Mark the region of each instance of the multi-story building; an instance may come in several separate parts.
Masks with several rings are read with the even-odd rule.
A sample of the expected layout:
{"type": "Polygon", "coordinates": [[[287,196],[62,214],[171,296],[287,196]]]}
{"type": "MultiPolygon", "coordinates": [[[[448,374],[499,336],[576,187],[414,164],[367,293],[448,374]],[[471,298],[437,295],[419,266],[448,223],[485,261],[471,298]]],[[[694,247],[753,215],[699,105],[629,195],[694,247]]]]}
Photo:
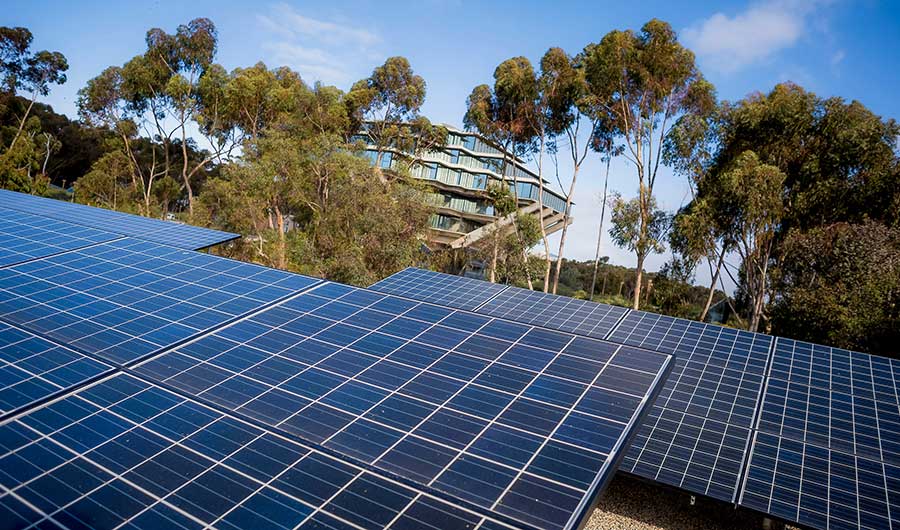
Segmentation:
{"type": "MultiPolygon", "coordinates": [[[[437,208],[430,220],[430,244],[444,247],[461,248],[471,246],[496,229],[511,229],[511,218],[502,218],[495,211],[485,192],[489,185],[502,182],[509,186],[511,192],[518,195],[519,212],[541,215],[548,234],[561,229],[565,223],[572,223],[571,206],[568,218],[565,213],[565,199],[563,195],[549,188],[549,183],[545,180],[543,197],[540,201],[540,182],[537,175],[527,167],[523,160],[508,153],[504,156],[503,150],[477,133],[462,131],[445,125],[449,132],[446,145],[441,148],[413,153],[401,153],[392,147],[383,151],[380,162],[381,168],[388,170],[408,166],[412,176],[430,184],[429,201],[437,208]]],[[[367,144],[366,154],[374,164],[377,159],[377,149],[362,132],[357,138],[367,144]]]]}

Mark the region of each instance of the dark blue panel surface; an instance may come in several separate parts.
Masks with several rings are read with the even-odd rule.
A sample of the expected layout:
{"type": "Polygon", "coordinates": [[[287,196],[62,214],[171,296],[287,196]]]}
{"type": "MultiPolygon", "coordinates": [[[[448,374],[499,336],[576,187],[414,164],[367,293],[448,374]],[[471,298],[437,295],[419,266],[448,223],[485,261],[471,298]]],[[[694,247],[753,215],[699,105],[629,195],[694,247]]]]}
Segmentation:
{"type": "MultiPolygon", "coordinates": [[[[644,422],[620,468],[636,475],[728,502],[735,500],[758,401],[761,394],[772,337],[681,319],[516,288],[509,287],[482,304],[476,312],[554,329],[676,355],[674,366],[649,416],[644,422]]],[[[372,287],[391,286],[399,293],[416,298],[459,280],[453,276],[407,268],[372,287]]],[[[624,389],[645,385],[636,374],[609,370],[608,378],[624,389]]],[[[567,378],[582,381],[591,374],[583,374],[578,364],[571,363],[549,368],[548,373],[565,373],[567,378]]],[[[542,389],[542,394],[564,403],[569,396],[563,391],[550,394],[551,389],[542,389]]],[[[492,286],[486,282],[466,278],[468,291],[477,291],[479,286],[492,286]]],[[[440,301],[453,305],[451,296],[440,301]]]]}
{"type": "MultiPolygon", "coordinates": [[[[41,528],[199,529],[213,527],[223,529],[404,529],[427,528],[439,521],[440,527],[452,530],[473,529],[486,521],[482,516],[325,454],[316,449],[281,437],[129,376],[118,375],[0,425],[0,513],[5,524],[20,528],[33,524],[41,528]]],[[[494,528],[509,528],[497,521],[491,522],[494,528]]]]}
{"type": "Polygon", "coordinates": [[[327,282],[312,290],[136,366],[140,374],[253,418],[308,443],[315,443],[386,472],[513,519],[526,527],[547,529],[574,528],[581,520],[604,481],[613,473],[615,461],[669,367],[670,356],[454,310],[327,282]]]}
{"type": "Polygon", "coordinates": [[[125,238],[6,268],[0,270],[0,317],[36,333],[43,334],[79,350],[98,355],[115,363],[127,363],[291,294],[318,282],[311,278],[196,252],[177,249],[138,239],[125,238]]]}
{"type": "Polygon", "coordinates": [[[67,348],[61,347],[21,329],[0,322],[0,414],[6,414],[22,408],[110,371],[112,367],[67,348]]]}
{"type": "Polygon", "coordinates": [[[758,432],[752,448],[740,504],[795,522],[818,528],[900,528],[900,393],[897,386],[900,370],[896,360],[787,339],[777,338],[757,426],[758,432]]]}
{"type": "Polygon", "coordinates": [[[429,302],[459,309],[474,310],[506,289],[505,285],[495,284],[460,276],[455,276],[412,267],[390,276],[372,285],[370,289],[381,292],[429,302]]]}
{"type": "Polygon", "coordinates": [[[123,236],[129,236],[186,249],[198,249],[211,246],[237,238],[237,234],[139,216],[57,200],[38,197],[0,189],[0,207],[110,232],[123,236]]]}
{"type": "Polygon", "coordinates": [[[0,267],[6,266],[118,238],[117,234],[17,211],[0,208],[0,267]]]}
{"type": "Polygon", "coordinates": [[[735,501],[758,402],[763,385],[772,337],[733,329],[643,312],[630,312],[611,335],[610,340],[676,354],[675,366],[651,414],[640,430],[621,467],[625,471],[707,496],[730,502],[735,501]]]}

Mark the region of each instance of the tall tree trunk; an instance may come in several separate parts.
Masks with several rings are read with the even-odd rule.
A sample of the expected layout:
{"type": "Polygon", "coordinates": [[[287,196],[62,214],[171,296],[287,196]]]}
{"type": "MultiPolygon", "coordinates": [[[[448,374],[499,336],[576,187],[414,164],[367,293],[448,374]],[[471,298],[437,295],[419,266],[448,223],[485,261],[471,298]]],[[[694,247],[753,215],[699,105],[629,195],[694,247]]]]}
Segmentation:
{"type": "MultiPolygon", "coordinates": [[[[601,217],[599,225],[597,242],[595,256],[589,300],[593,300],[598,268],[600,253],[604,219],[605,215],[605,210],[607,199],[607,193],[608,181],[611,159],[610,155],[607,160],[601,210],[601,217]]],[[[556,292],[556,287],[559,277],[559,270],[557,270],[554,285],[554,295],[556,292]]],[[[559,256],[561,257],[562,249],[562,242],[559,256]]]]}
{"type": "MultiPolygon", "coordinates": [[[[539,196],[538,201],[540,206],[539,223],[544,249],[544,258],[545,262],[544,273],[543,292],[547,293],[549,289],[550,276],[552,263],[549,251],[549,242],[544,221],[543,208],[544,187],[543,170],[543,159],[545,148],[545,137],[542,133],[540,140],[540,148],[538,162],[539,196]]],[[[554,294],[555,292],[555,284],[554,286],[554,294]]]]}
{"type": "Polygon", "coordinates": [[[11,152],[21,135],[23,131],[29,115],[36,101],[37,94],[38,93],[34,92],[25,113],[19,123],[16,133],[13,138],[11,142],[9,147],[7,148],[7,152],[11,152]]]}
{"type": "Polygon", "coordinates": [[[284,225],[284,217],[281,212],[279,207],[276,204],[274,209],[276,218],[276,223],[278,234],[278,244],[277,267],[284,270],[286,266],[286,245],[284,225]]]}
{"type": "MultiPolygon", "coordinates": [[[[564,249],[565,245],[572,199],[575,185],[580,167],[580,164],[575,164],[573,171],[573,175],[569,191],[566,197],[564,225],[561,232],[560,240],[557,257],[555,265],[555,269],[552,293],[556,295],[559,282],[564,249]]],[[[607,179],[608,177],[608,165],[607,167],[607,179]]]]}
{"type": "Polygon", "coordinates": [[[188,197],[188,207],[189,217],[193,220],[193,206],[194,200],[192,189],[190,182],[190,177],[188,173],[188,152],[186,140],[185,121],[184,111],[181,115],[182,121],[181,129],[182,133],[182,154],[183,158],[182,175],[184,184],[188,197]]]}
{"type": "Polygon", "coordinates": [[[643,264],[646,257],[640,254],[638,255],[636,275],[635,278],[636,282],[634,290],[633,303],[633,309],[638,311],[640,303],[640,298],[642,287],[642,282],[643,264]]]}
{"type": "Polygon", "coordinates": [[[492,257],[490,267],[490,283],[496,283],[496,273],[499,250],[499,234],[495,233],[493,239],[493,246],[492,257]]]}
{"type": "Polygon", "coordinates": [[[709,311],[716,288],[716,284],[720,274],[723,263],[726,250],[726,246],[724,244],[719,255],[718,262],[713,274],[706,302],[703,310],[699,318],[699,321],[704,322],[709,311]]]}

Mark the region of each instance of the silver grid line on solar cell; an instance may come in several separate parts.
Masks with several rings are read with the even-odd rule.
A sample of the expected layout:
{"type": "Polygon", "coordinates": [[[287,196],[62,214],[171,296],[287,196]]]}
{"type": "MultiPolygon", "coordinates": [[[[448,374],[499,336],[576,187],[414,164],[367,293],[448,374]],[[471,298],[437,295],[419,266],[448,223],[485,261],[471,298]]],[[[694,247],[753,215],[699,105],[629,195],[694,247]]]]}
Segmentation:
{"type": "Polygon", "coordinates": [[[320,281],[298,275],[245,263],[129,238],[124,238],[11,267],[0,269],[0,309],[5,320],[60,340],[76,349],[101,356],[114,363],[130,362],[320,281]]]}
{"type": "MultiPolygon", "coordinates": [[[[259,355],[257,355],[258,362],[254,365],[244,366],[242,370],[238,372],[233,372],[229,375],[225,373],[220,374],[224,377],[217,377],[209,381],[210,385],[191,388],[180,387],[182,390],[193,392],[193,395],[203,398],[212,399],[215,403],[217,398],[219,398],[218,404],[228,406],[233,410],[242,411],[252,411],[253,402],[278,388],[277,386],[265,386],[265,378],[261,379],[257,378],[249,378],[241,374],[244,372],[251,372],[257,369],[258,365],[267,362],[272,361],[272,359],[278,360],[275,356],[259,359],[259,355]],[[262,386],[258,390],[264,393],[248,394],[243,394],[238,401],[234,401],[238,397],[231,394],[232,390],[225,391],[218,396],[206,393],[215,393],[221,385],[236,381],[236,376],[241,378],[238,384],[246,386],[253,385],[262,386]],[[267,388],[271,388],[271,390],[264,390],[267,388]],[[224,397],[226,401],[220,400],[224,397]]],[[[344,389],[354,382],[358,383],[357,376],[361,375],[370,368],[375,368],[378,364],[383,362],[387,364],[392,363],[383,359],[375,360],[351,377],[345,377],[346,380],[322,393],[311,400],[309,395],[305,396],[290,392],[288,392],[284,398],[292,400],[304,400],[303,406],[293,410],[285,410],[283,416],[268,419],[270,425],[279,428],[289,428],[289,432],[296,434],[298,433],[306,437],[313,436],[309,440],[313,442],[322,444],[333,449],[342,450],[346,453],[346,447],[332,443],[338,435],[346,436],[345,428],[351,427],[355,422],[351,420],[342,427],[333,430],[326,435],[316,437],[301,429],[309,429],[308,421],[314,422],[315,418],[305,417],[301,416],[305,411],[314,410],[311,408],[319,405],[323,405],[324,409],[320,406],[320,410],[330,410],[335,414],[342,413],[341,407],[332,407],[327,403],[323,401],[330,398],[334,392],[339,392],[344,389]],[[298,426],[290,423],[296,419],[303,419],[303,424],[298,426]],[[302,431],[296,431],[298,427],[302,431]]],[[[198,368],[204,360],[202,352],[198,358],[186,362],[185,359],[172,358],[173,355],[184,357],[185,353],[176,351],[161,357],[157,357],[152,360],[148,361],[137,367],[138,373],[154,378],[168,385],[174,385],[179,388],[178,383],[174,378],[183,377],[184,382],[195,381],[201,378],[200,372],[204,371],[209,375],[211,370],[215,369],[221,372],[221,368],[215,366],[207,363],[207,367],[198,372],[198,368]],[[167,367],[184,366],[184,369],[176,368],[173,370],[167,367]]],[[[391,453],[392,448],[397,446],[412,438],[420,441],[416,443],[432,442],[426,437],[421,439],[419,434],[416,434],[421,427],[430,423],[431,418],[443,410],[451,410],[441,408],[446,404],[450,402],[464,389],[461,384],[455,391],[438,399],[438,408],[434,408],[420,418],[416,418],[416,421],[405,428],[397,432],[395,438],[390,443],[383,447],[379,447],[380,451],[376,454],[370,455],[366,461],[377,464],[386,454],[391,453]]],[[[357,414],[354,414],[350,417],[356,417],[358,421],[363,421],[367,424],[376,425],[383,429],[393,430],[397,428],[387,423],[374,421],[369,417],[363,418],[374,410],[379,408],[381,404],[395,397],[400,387],[392,389],[378,386],[370,382],[366,383],[371,390],[379,388],[383,391],[380,396],[361,407],[357,414]]],[[[321,371],[322,363],[326,362],[342,351],[335,348],[335,350],[323,358],[304,368],[297,377],[301,376],[305,373],[311,373],[311,371],[317,371],[321,373],[330,373],[321,371]]],[[[419,367],[418,375],[428,374],[429,370],[439,363],[449,352],[449,350],[436,359],[425,367],[419,367]]],[[[479,437],[483,433],[492,427],[493,421],[486,424],[482,418],[479,433],[473,433],[469,442],[479,437]]],[[[525,391],[523,387],[519,392],[508,401],[501,411],[491,416],[498,418],[502,416],[504,411],[525,391]]],[[[478,373],[471,377],[472,382],[494,364],[493,362],[482,367],[478,373]]],[[[442,470],[438,469],[433,476],[421,478],[422,481],[430,478],[429,485],[434,486],[439,472],[442,470]]],[[[460,453],[454,458],[444,465],[442,469],[447,470],[457,461],[460,453]]],[[[361,306],[344,318],[351,318],[356,314],[365,309],[365,306],[361,306]]],[[[566,415],[571,413],[576,404],[580,402],[581,397],[578,397],[576,401],[568,408],[566,415]]],[[[246,349],[247,345],[234,344],[234,347],[245,348],[243,351],[244,356],[249,355],[246,349]]],[[[430,326],[422,330],[419,334],[426,333],[427,330],[437,325],[436,321],[430,326]]],[[[483,457],[479,455],[467,455],[468,460],[474,458],[479,460],[483,457]]],[[[481,318],[485,321],[480,325],[483,327],[494,319],[481,318]]],[[[225,355],[234,348],[226,348],[220,344],[217,349],[226,349],[225,355]]],[[[255,336],[263,336],[258,329],[252,334],[255,336]]],[[[258,317],[256,322],[263,322],[264,314],[258,317]]],[[[523,466],[520,464],[520,471],[525,472],[527,465],[523,466]]],[[[492,465],[502,467],[502,463],[492,463],[492,465]]],[[[311,292],[306,296],[315,296],[316,292],[311,292]]],[[[360,336],[355,340],[363,340],[366,336],[360,336]]],[[[282,317],[280,316],[274,320],[279,323],[282,317]]],[[[360,454],[352,454],[351,456],[359,458],[360,454]]],[[[389,466],[387,471],[397,470],[389,466]]],[[[558,423],[557,427],[563,424],[564,420],[558,423]]],[[[222,333],[227,335],[227,327],[222,333]]],[[[476,330],[472,330],[470,335],[474,335],[476,330]]],[[[279,362],[289,362],[282,358],[279,362]]],[[[541,374],[539,373],[532,378],[535,379],[541,374]]],[[[515,480],[510,480],[509,484],[515,483],[515,480]]],[[[570,335],[569,341],[575,340],[570,335]]],[[[483,460],[486,465],[490,460],[483,460]]],[[[448,316],[454,313],[447,311],[448,316]]],[[[427,403],[427,400],[421,400],[422,403],[427,403]]],[[[486,507],[495,507],[495,505],[485,506],[486,507]]],[[[371,303],[378,303],[374,299],[371,303]]],[[[488,387],[483,390],[488,392],[488,387]]],[[[470,442],[465,447],[471,446],[470,442]]],[[[284,305],[290,305],[289,301],[284,305]]],[[[532,329],[529,326],[524,329],[532,329]]],[[[601,374],[595,374],[596,378],[601,374]]],[[[404,398],[408,400],[412,398],[408,397],[404,398]]],[[[354,292],[363,293],[358,290],[354,292]]],[[[564,483],[559,485],[565,487],[564,483]]],[[[190,346],[183,349],[190,349],[190,346]]],[[[548,361],[547,366],[552,362],[548,361]]],[[[293,374],[289,379],[294,378],[293,374]]],[[[268,418],[261,418],[265,421],[268,418]]],[[[336,375],[332,371],[331,375],[336,375]]],[[[444,416],[448,413],[443,412],[444,416]]],[[[554,358],[558,357],[558,352],[557,354],[554,358]]],[[[586,390],[591,387],[585,387],[586,390]]],[[[527,461],[531,462],[532,458],[527,461]]],[[[430,405],[434,407],[434,403],[430,405]]],[[[497,498],[501,498],[498,494],[497,498]]],[[[524,473],[519,473],[520,476],[524,473]]],[[[405,368],[412,368],[408,366],[405,368]]]]}
{"type": "MultiPolygon", "coordinates": [[[[547,294],[509,286],[483,301],[477,313],[506,317],[511,320],[608,340],[614,342],[675,354],[674,367],[653,408],[620,466],[619,470],[727,502],[735,502],[772,344],[771,337],[665,316],[547,294]]],[[[478,292],[488,282],[409,267],[375,284],[372,288],[402,296],[421,297],[453,306],[459,298],[445,284],[470,292],[478,292]]]]}
{"type": "Polygon", "coordinates": [[[112,370],[112,366],[50,341],[15,326],[0,321],[0,419],[61,393],[108,373],[112,370]]]}
{"type": "MultiPolygon", "coordinates": [[[[4,423],[0,431],[15,427],[16,437],[3,436],[4,442],[20,442],[14,447],[4,446],[1,464],[32,447],[40,447],[49,456],[48,443],[62,451],[48,469],[18,469],[28,478],[7,486],[6,494],[32,509],[39,516],[62,526],[86,517],[105,522],[113,518],[117,523],[137,528],[154,528],[165,518],[170,524],[226,525],[225,528],[246,528],[249,521],[271,528],[287,528],[338,524],[338,528],[367,530],[369,523],[384,524],[385,529],[399,522],[425,524],[415,512],[425,508],[427,515],[448,517],[443,524],[465,524],[466,528],[482,527],[486,520],[483,516],[393,481],[269,431],[127,375],[117,374],[4,423]],[[34,489],[46,491],[46,479],[74,464],[81,476],[94,479],[97,483],[67,500],[47,515],[35,502],[47,503],[60,495],[36,496],[34,489]],[[158,440],[149,455],[132,456],[130,465],[110,459],[104,448],[116,445],[113,455],[134,444],[125,435],[130,433],[135,440],[158,440]],[[36,418],[50,408],[68,402],[87,413],[58,428],[59,419],[50,416],[51,424],[36,418]],[[124,514],[91,500],[109,487],[131,495],[124,514]],[[327,498],[310,497],[309,483],[322,490],[321,466],[331,466],[349,479],[343,484],[328,484],[327,498]],[[390,518],[377,522],[347,511],[347,497],[353,497],[353,502],[369,503],[369,509],[384,510],[390,518]],[[64,433],[89,421],[94,426],[106,425],[106,431],[86,426],[101,443],[87,447],[64,433]],[[199,480],[214,473],[217,479],[202,495],[218,501],[219,505],[200,505],[190,500],[198,491],[186,492],[199,480]],[[385,487],[404,494],[398,510],[364,498],[386,492],[385,487]],[[140,469],[169,454],[164,463],[146,471],[140,469]],[[80,503],[94,503],[90,511],[72,509],[80,503]],[[187,471],[168,467],[179,461],[189,464],[187,471]],[[264,466],[251,466],[254,459],[264,466]],[[171,423],[174,415],[180,423],[171,423]]],[[[497,521],[490,521],[491,528],[510,528],[497,521]]],[[[82,485],[59,483],[60,488],[74,488],[82,485]]],[[[10,468],[0,464],[6,478],[10,468]]]]}
{"type": "Polygon", "coordinates": [[[757,422],[757,429],[751,446],[739,504],[760,511],[771,513],[782,519],[818,528],[900,528],[900,390],[897,383],[898,364],[896,360],[778,337],[757,422]]]}
{"type": "Polygon", "coordinates": [[[120,235],[134,237],[186,249],[197,250],[229,241],[240,237],[240,235],[196,226],[140,216],[58,200],[39,197],[0,189],[0,207],[63,221],[96,229],[100,229],[120,235]]]}
{"type": "Polygon", "coordinates": [[[5,267],[72,250],[82,248],[121,238],[121,235],[26,213],[0,208],[0,267],[5,267]]]}

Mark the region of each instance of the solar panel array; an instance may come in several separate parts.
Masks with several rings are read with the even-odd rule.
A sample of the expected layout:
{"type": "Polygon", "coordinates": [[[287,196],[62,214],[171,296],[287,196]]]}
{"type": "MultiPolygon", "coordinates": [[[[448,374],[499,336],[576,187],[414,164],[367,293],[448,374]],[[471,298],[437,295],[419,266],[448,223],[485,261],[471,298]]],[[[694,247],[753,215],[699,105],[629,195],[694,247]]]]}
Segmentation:
{"type": "Polygon", "coordinates": [[[505,285],[485,282],[411,267],[401,272],[388,277],[371,286],[370,289],[390,294],[394,294],[459,309],[474,310],[506,289],[505,285]]]}
{"type": "Polygon", "coordinates": [[[0,208],[7,209],[66,222],[122,236],[129,236],[187,249],[201,249],[238,238],[237,234],[129,214],[62,201],[34,196],[0,189],[0,208]]]}
{"type": "Polygon", "coordinates": [[[648,404],[647,390],[657,385],[670,360],[668,356],[384,295],[336,284],[327,284],[138,366],[138,373],[257,420],[269,426],[381,470],[508,517],[527,528],[573,528],[589,507],[599,487],[614,470],[613,460],[648,404]]]}
{"type": "Polygon", "coordinates": [[[900,367],[896,360],[786,339],[778,338],[764,395],[740,504],[792,521],[819,528],[900,528],[900,367]]]}
{"type": "MultiPolygon", "coordinates": [[[[545,326],[675,355],[676,365],[619,469],[694,493],[731,502],[789,521],[817,528],[900,528],[900,374],[895,360],[639,311],[625,311],[621,317],[610,318],[609,306],[582,301],[568,303],[578,314],[568,317],[565,303],[553,296],[508,286],[488,301],[480,301],[478,313],[500,314],[518,322],[538,322],[545,326]]],[[[406,269],[372,287],[412,298],[428,292],[434,302],[453,305],[455,300],[440,297],[442,285],[451,283],[476,293],[481,281],[406,269]],[[416,278],[415,290],[408,287],[410,278],[416,278]]]]}
{"type": "MultiPolygon", "coordinates": [[[[46,253],[22,244],[34,256],[0,269],[0,459],[0,522],[11,527],[116,528],[220,528],[413,529],[572,529],[583,523],[671,368],[672,356],[344,286],[128,236],[46,253]]],[[[14,235],[0,231],[0,247],[14,235]]]]}
{"type": "Polygon", "coordinates": [[[378,528],[406,529],[439,527],[453,530],[508,527],[409,486],[385,478],[296,441],[280,436],[131,376],[119,374],[0,426],[0,482],[5,490],[0,500],[3,525],[12,528],[45,528],[202,529],[289,529],[298,528],[344,530],[378,528]]]}

